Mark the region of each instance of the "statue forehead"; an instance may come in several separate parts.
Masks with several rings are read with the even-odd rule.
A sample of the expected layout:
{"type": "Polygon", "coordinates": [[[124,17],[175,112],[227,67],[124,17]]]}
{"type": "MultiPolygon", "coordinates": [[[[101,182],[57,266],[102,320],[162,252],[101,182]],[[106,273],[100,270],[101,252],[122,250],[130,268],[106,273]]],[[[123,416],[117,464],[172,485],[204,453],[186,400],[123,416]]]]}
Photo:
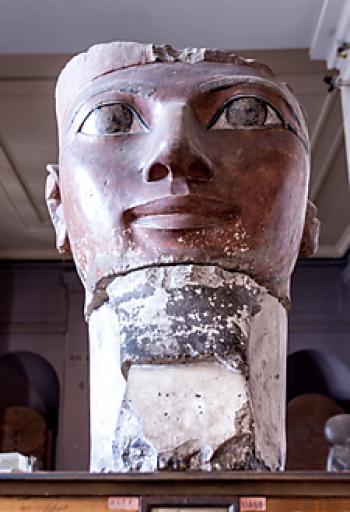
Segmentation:
{"type": "Polygon", "coordinates": [[[56,102],[58,117],[61,118],[66,110],[77,95],[85,86],[97,78],[110,72],[135,66],[140,66],[157,62],[170,63],[183,62],[193,64],[200,62],[211,62],[233,64],[253,69],[270,77],[274,76],[272,72],[267,66],[252,59],[245,59],[237,55],[231,50],[221,50],[202,48],[189,48],[178,50],[168,45],[159,46],[155,45],[130,42],[112,42],[93,46],[89,50],[74,57],[66,64],[59,77],[56,90],[56,102]]]}
{"type": "Polygon", "coordinates": [[[222,74],[224,77],[216,76],[217,81],[222,80],[222,86],[225,87],[225,81],[229,75],[245,75],[252,81],[264,79],[274,83],[279,90],[295,108],[297,115],[304,126],[304,117],[299,104],[291,90],[284,84],[277,81],[275,75],[268,66],[252,59],[247,59],[237,55],[231,50],[224,50],[201,48],[187,48],[179,50],[167,45],[159,46],[155,45],[130,42],[113,42],[93,46],[86,52],[77,55],[66,64],[59,77],[56,89],[56,108],[57,118],[59,129],[62,122],[77,98],[84,95],[84,91],[96,86],[103,81],[108,81],[109,75],[112,79],[113,74],[130,78],[138,74],[151,76],[151,68],[155,68],[154,63],[162,64],[154,75],[152,80],[158,82],[158,86],[163,85],[159,78],[167,76],[166,70],[170,68],[181,70],[179,64],[186,64],[188,79],[193,81],[193,74],[190,69],[195,70],[195,81],[204,83],[206,74],[222,74]]]}
{"type": "Polygon", "coordinates": [[[85,85],[83,91],[103,89],[110,85],[112,89],[114,81],[117,85],[124,84],[130,84],[130,91],[133,85],[144,85],[145,91],[148,84],[153,86],[152,92],[156,92],[164,89],[184,89],[194,87],[201,92],[209,91],[210,87],[206,88],[206,82],[215,85],[215,89],[222,88],[238,82],[264,82],[274,84],[283,88],[274,78],[273,76],[269,77],[257,70],[238,63],[222,63],[207,61],[203,61],[193,64],[182,62],[171,63],[161,62],[157,62],[146,65],[137,65],[121,69],[116,69],[97,77],[85,85]]]}

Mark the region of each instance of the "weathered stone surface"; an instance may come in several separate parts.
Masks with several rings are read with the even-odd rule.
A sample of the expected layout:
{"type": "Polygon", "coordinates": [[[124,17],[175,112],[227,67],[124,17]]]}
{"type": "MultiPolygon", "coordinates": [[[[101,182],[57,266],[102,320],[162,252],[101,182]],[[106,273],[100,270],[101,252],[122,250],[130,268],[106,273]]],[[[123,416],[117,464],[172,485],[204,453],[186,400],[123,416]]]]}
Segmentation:
{"type": "Polygon", "coordinates": [[[196,440],[190,440],[178,446],[172,450],[159,453],[157,464],[157,469],[162,470],[180,471],[191,470],[211,470],[212,466],[211,461],[213,450],[211,446],[199,440],[195,439],[196,440]]]}
{"type": "Polygon", "coordinates": [[[143,435],[157,451],[159,462],[158,469],[227,469],[244,468],[252,452],[252,417],[246,380],[242,373],[218,362],[193,362],[189,364],[154,365],[132,365],[127,379],[126,398],[141,419],[143,435]],[[228,441],[240,448],[239,457],[237,448],[229,461],[226,456],[224,464],[218,448],[228,441]],[[215,457],[215,466],[211,461],[213,453],[215,457]]]}
{"type": "Polygon", "coordinates": [[[118,417],[125,391],[125,381],[120,370],[120,343],[117,318],[116,314],[108,305],[106,303],[92,313],[89,323],[90,373],[90,470],[94,472],[107,472],[112,471],[112,446],[118,417]]]}
{"type": "Polygon", "coordinates": [[[255,443],[255,454],[256,460],[252,468],[261,469],[279,470],[284,469],[286,454],[285,424],[286,406],[286,362],[287,340],[287,314],[285,308],[273,297],[269,294],[264,294],[261,306],[261,310],[252,318],[250,336],[248,348],[249,388],[253,412],[255,443]]]}
{"type": "Polygon", "coordinates": [[[282,305],[247,276],[228,272],[216,267],[187,265],[179,267],[145,269],[115,280],[106,288],[110,300],[91,314],[90,325],[91,374],[92,383],[91,404],[91,470],[96,471],[148,471],[158,469],[277,469],[283,468],[285,455],[284,421],[286,314],[282,305]],[[190,309],[185,300],[193,301],[195,296],[203,296],[202,309],[191,305],[192,317],[186,317],[190,309]],[[193,332],[203,336],[198,344],[193,332]],[[176,336],[175,326],[180,325],[180,335],[176,336]],[[124,372],[120,371],[124,357],[124,372]],[[181,308],[174,307],[179,301],[181,308]],[[185,316],[186,321],[178,322],[185,316]]]}
{"type": "Polygon", "coordinates": [[[246,372],[246,352],[251,316],[259,310],[259,302],[264,291],[250,278],[242,274],[229,272],[215,266],[182,265],[171,267],[159,267],[140,270],[116,278],[107,288],[110,304],[117,311],[121,340],[121,357],[122,367],[125,373],[131,364],[208,360],[225,360],[226,364],[246,372]]]}
{"type": "Polygon", "coordinates": [[[182,265],[144,269],[114,279],[106,288],[110,306],[115,310],[118,320],[123,374],[127,380],[124,404],[121,408],[117,426],[113,462],[113,467],[119,471],[138,470],[164,469],[180,470],[189,469],[246,469],[253,457],[254,434],[247,380],[247,351],[251,318],[260,308],[259,303],[266,292],[249,277],[238,273],[232,273],[215,266],[182,265]]]}
{"type": "Polygon", "coordinates": [[[185,265],[178,267],[144,269],[127,276],[118,277],[108,285],[106,290],[109,300],[92,314],[90,322],[90,340],[92,357],[91,376],[95,392],[91,396],[92,455],[92,471],[136,471],[198,469],[202,470],[255,469],[280,469],[284,460],[284,384],[286,317],[284,307],[249,277],[212,266],[185,265]],[[108,404],[103,402],[103,396],[108,396],[108,404]]]}
{"type": "Polygon", "coordinates": [[[236,411],[235,418],[235,435],[220,445],[215,452],[211,460],[212,468],[216,470],[226,470],[251,469],[255,462],[254,443],[255,434],[251,408],[250,398],[240,409],[236,411]]]}
{"type": "Polygon", "coordinates": [[[143,430],[144,416],[140,417],[130,399],[124,399],[120,408],[115,436],[112,446],[113,470],[117,472],[137,471],[144,472],[150,472],[157,469],[157,451],[145,436],[143,430]]]}

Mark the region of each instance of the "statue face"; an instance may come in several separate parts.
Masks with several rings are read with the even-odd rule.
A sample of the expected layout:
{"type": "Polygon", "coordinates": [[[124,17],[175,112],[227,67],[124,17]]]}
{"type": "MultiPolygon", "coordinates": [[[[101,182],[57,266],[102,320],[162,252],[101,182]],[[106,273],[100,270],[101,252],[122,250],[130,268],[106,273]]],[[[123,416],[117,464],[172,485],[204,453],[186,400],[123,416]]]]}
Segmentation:
{"type": "Polygon", "coordinates": [[[87,287],[92,289],[99,280],[109,275],[145,266],[188,262],[216,264],[247,273],[278,296],[286,295],[289,278],[297,257],[304,225],[309,174],[307,142],[294,97],[276,81],[255,69],[243,65],[210,62],[186,63],[179,62],[139,65],[107,73],[88,84],[71,107],[61,128],[61,143],[59,165],[59,194],[50,198],[62,202],[63,210],[56,217],[57,232],[67,231],[70,245],[77,267],[87,287]]]}

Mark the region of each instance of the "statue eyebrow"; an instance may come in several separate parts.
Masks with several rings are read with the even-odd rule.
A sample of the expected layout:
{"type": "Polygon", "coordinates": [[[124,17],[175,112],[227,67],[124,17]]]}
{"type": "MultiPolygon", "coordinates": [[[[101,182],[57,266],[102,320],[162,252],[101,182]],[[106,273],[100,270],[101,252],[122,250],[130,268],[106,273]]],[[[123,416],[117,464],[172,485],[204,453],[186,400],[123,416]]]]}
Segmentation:
{"type": "Polygon", "coordinates": [[[156,92],[156,87],[150,83],[144,82],[133,82],[129,80],[112,80],[100,85],[98,89],[94,90],[93,94],[89,98],[101,93],[111,91],[120,92],[124,92],[141,95],[147,97],[151,96],[156,92]]]}
{"type": "Polygon", "coordinates": [[[199,88],[201,92],[210,92],[215,90],[226,89],[236,85],[243,85],[247,84],[252,85],[258,84],[259,85],[264,85],[271,89],[272,89],[281,94],[285,94],[284,93],[283,89],[276,83],[267,79],[255,76],[247,75],[238,75],[234,76],[227,76],[217,77],[200,83],[199,88]]]}

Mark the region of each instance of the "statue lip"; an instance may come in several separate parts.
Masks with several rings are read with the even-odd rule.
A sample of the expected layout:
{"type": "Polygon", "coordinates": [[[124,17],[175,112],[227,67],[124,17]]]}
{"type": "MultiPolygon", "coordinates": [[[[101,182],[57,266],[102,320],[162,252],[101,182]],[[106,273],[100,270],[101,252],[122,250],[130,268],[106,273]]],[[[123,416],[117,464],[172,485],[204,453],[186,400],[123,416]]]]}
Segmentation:
{"type": "Polygon", "coordinates": [[[185,196],[167,196],[133,207],[125,212],[125,220],[134,226],[152,229],[166,229],[170,230],[183,229],[192,229],[218,226],[223,222],[231,221],[238,216],[238,208],[232,205],[212,197],[189,194],[185,196]]]}

